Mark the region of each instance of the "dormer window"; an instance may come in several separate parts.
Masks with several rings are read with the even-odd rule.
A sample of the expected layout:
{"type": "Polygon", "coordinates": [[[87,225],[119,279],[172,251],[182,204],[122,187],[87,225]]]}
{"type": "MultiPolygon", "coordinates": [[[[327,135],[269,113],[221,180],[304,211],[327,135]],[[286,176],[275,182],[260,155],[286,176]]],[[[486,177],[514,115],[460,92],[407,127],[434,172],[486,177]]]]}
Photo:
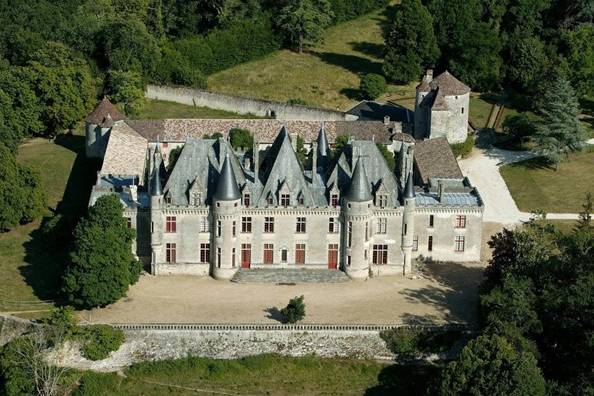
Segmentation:
{"type": "Polygon", "coordinates": [[[249,193],[247,193],[243,195],[243,204],[245,207],[249,207],[251,203],[251,197],[249,193]]]}
{"type": "Polygon", "coordinates": [[[165,203],[167,204],[171,204],[172,200],[171,201],[171,197],[168,193],[165,197],[165,203]]]}
{"type": "Polygon", "coordinates": [[[192,192],[192,197],[191,204],[194,206],[200,206],[202,203],[202,193],[198,192],[194,192],[193,194],[192,192]]]}
{"type": "Polygon", "coordinates": [[[332,207],[337,207],[339,204],[339,195],[337,194],[331,194],[330,201],[332,207]]]}
{"type": "Polygon", "coordinates": [[[304,197],[303,193],[300,193],[298,197],[298,204],[300,205],[304,205],[304,197]]]}
{"type": "Polygon", "coordinates": [[[274,200],[271,194],[270,193],[267,197],[267,203],[268,205],[272,205],[274,204],[274,200]]]}
{"type": "Polygon", "coordinates": [[[280,205],[284,207],[286,207],[290,206],[290,195],[288,194],[281,194],[280,197],[280,205]]]}
{"type": "Polygon", "coordinates": [[[387,195],[383,194],[378,194],[377,197],[376,202],[377,200],[376,206],[381,207],[379,208],[384,208],[387,206],[388,198],[387,200],[387,195]]]}

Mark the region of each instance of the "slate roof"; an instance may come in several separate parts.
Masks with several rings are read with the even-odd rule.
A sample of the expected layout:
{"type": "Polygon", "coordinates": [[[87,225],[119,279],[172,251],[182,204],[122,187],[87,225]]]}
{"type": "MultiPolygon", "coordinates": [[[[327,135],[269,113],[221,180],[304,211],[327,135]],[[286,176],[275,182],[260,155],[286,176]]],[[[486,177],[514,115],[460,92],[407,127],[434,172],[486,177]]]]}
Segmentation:
{"type": "Polygon", "coordinates": [[[229,156],[229,150],[227,150],[225,154],[225,159],[219,176],[217,182],[217,186],[215,194],[215,199],[223,201],[231,201],[239,199],[241,196],[234,173],[231,166],[229,156]]]}
{"type": "Polygon", "coordinates": [[[418,194],[417,193],[415,202],[419,206],[434,206],[438,205],[455,206],[481,206],[481,201],[479,196],[470,192],[464,193],[444,193],[440,202],[436,193],[426,192],[422,192],[418,194]]]}
{"type": "Polygon", "coordinates": [[[347,193],[346,197],[349,201],[356,202],[364,202],[372,200],[372,196],[370,192],[370,186],[365,173],[363,161],[358,160],[355,166],[351,180],[351,184],[347,193]]]}
{"type": "Polygon", "coordinates": [[[413,123],[414,112],[404,107],[395,105],[388,103],[380,103],[373,101],[362,101],[359,103],[345,113],[357,116],[359,121],[374,120],[381,121],[383,122],[385,116],[389,116],[391,122],[409,123],[413,123]]]}
{"type": "Polygon", "coordinates": [[[356,139],[370,139],[374,138],[376,142],[389,143],[392,131],[391,127],[379,121],[310,121],[262,119],[167,119],[163,120],[125,120],[126,123],[149,141],[182,142],[189,138],[201,138],[205,135],[211,135],[218,132],[225,136],[234,128],[248,129],[260,143],[272,143],[284,125],[291,133],[296,134],[308,142],[315,141],[323,124],[329,143],[335,142],[337,136],[343,135],[352,136],[356,139]]]}
{"type": "Polygon", "coordinates": [[[420,84],[416,88],[422,92],[427,92],[439,89],[443,95],[448,96],[463,95],[469,93],[471,89],[452,75],[447,70],[430,81],[429,81],[424,77],[420,84]]]}
{"type": "Polygon", "coordinates": [[[463,175],[456,160],[449,144],[445,137],[441,137],[417,142],[415,146],[414,155],[414,161],[417,172],[422,184],[428,184],[430,178],[443,178],[462,179],[463,175]]]}
{"type": "Polygon", "coordinates": [[[111,103],[107,97],[104,97],[97,105],[91,113],[87,117],[84,121],[94,124],[99,125],[104,123],[105,120],[112,124],[105,127],[111,127],[114,122],[121,121],[127,118],[111,103]],[[108,121],[109,117],[112,119],[108,121]]]}

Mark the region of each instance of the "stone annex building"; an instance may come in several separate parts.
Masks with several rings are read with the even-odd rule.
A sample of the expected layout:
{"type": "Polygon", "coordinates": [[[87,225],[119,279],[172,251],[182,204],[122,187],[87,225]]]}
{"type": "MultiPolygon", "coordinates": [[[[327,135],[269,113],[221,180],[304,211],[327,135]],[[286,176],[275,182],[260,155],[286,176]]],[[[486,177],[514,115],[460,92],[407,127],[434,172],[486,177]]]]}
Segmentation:
{"type": "MultiPolygon", "coordinates": [[[[433,132],[433,113],[423,122],[428,132],[409,134],[413,126],[391,121],[336,121],[224,120],[191,119],[177,120],[128,120],[105,98],[86,119],[87,156],[104,159],[92,192],[90,204],[103,194],[119,194],[129,226],[137,230],[134,251],[153,275],[192,274],[230,280],[240,268],[307,268],[341,270],[354,279],[390,274],[410,274],[415,259],[420,257],[448,261],[476,261],[480,259],[483,204],[478,192],[462,174],[446,139],[462,133],[433,132]],[[243,128],[253,132],[255,143],[251,152],[235,152],[225,137],[232,128],[243,128]],[[300,162],[296,148],[298,136],[303,139],[311,159],[306,167],[300,162]],[[390,170],[377,145],[383,145],[395,156],[396,170],[390,170]],[[349,142],[333,157],[332,148],[338,136],[348,136],[349,142]],[[169,162],[171,150],[182,147],[176,161],[169,162]],[[212,133],[220,133],[224,138],[210,139],[212,133]]],[[[433,109],[451,87],[461,97],[470,91],[448,73],[429,81],[427,76],[417,89],[417,107],[425,106],[430,95],[433,109]]],[[[463,122],[457,119],[444,121],[443,125],[452,129],[463,122]]],[[[460,100],[467,118],[468,98],[460,100]]],[[[457,107],[450,118],[459,118],[463,114],[457,107]]]]}

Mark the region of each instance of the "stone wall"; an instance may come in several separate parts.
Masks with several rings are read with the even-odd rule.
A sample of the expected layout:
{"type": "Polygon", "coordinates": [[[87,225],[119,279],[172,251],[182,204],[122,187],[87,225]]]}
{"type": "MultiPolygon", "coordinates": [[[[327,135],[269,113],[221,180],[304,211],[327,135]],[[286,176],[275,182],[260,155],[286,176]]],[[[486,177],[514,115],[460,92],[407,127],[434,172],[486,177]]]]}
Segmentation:
{"type": "Polygon", "coordinates": [[[206,107],[233,112],[241,114],[252,114],[258,116],[275,118],[281,120],[326,121],[353,120],[357,120],[356,116],[346,114],[342,112],[277,102],[243,97],[220,94],[197,89],[169,87],[165,86],[147,85],[146,98],[175,102],[195,106],[206,107]]]}
{"type": "Polygon", "coordinates": [[[8,315],[0,315],[0,347],[1,347],[9,342],[13,339],[25,333],[33,328],[34,324],[27,320],[12,316],[8,315]]]}

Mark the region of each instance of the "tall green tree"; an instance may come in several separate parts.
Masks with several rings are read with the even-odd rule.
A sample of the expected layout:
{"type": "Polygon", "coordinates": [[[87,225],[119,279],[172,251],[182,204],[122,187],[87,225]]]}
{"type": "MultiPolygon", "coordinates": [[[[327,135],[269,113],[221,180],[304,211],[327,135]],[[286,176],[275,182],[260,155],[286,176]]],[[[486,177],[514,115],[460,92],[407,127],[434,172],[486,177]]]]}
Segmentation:
{"type": "Polygon", "coordinates": [[[543,92],[536,104],[537,113],[540,117],[534,137],[537,147],[537,152],[553,163],[557,165],[571,152],[579,150],[584,146],[587,139],[587,134],[578,117],[580,110],[579,104],[574,90],[567,79],[562,76],[558,76],[545,85],[543,92]]]}
{"type": "Polygon", "coordinates": [[[41,119],[45,126],[46,134],[53,135],[62,130],[71,129],[87,114],[94,104],[96,95],[96,83],[85,60],[60,43],[47,42],[44,47],[34,54],[27,69],[27,75],[37,95],[42,106],[41,119]]]}
{"type": "Polygon", "coordinates": [[[278,26],[288,42],[292,45],[296,45],[300,55],[306,42],[316,42],[321,40],[323,36],[324,30],[331,22],[333,15],[328,0],[289,0],[286,6],[281,9],[278,18],[278,26]]]}
{"type": "Polygon", "coordinates": [[[515,33],[510,38],[504,51],[507,61],[505,65],[505,75],[507,83],[519,90],[526,93],[533,93],[549,62],[545,49],[544,43],[537,36],[527,36],[523,33],[515,33]]]}
{"type": "Polygon", "coordinates": [[[439,49],[433,29],[433,19],[425,6],[418,0],[404,0],[397,7],[388,33],[385,38],[386,52],[383,67],[383,71],[390,80],[403,83],[407,83],[417,79],[425,68],[434,66],[439,57],[439,49]]]}
{"type": "Polygon", "coordinates": [[[545,396],[545,381],[537,364],[535,357],[528,352],[518,351],[503,337],[496,335],[482,335],[471,341],[464,347],[458,360],[448,364],[443,372],[435,394],[442,395],[507,396],[511,395],[522,396],[545,396]]]}
{"type": "Polygon", "coordinates": [[[8,229],[22,223],[28,222],[40,217],[45,209],[45,195],[39,175],[32,169],[24,165],[18,164],[14,153],[9,150],[1,141],[0,143],[0,186],[0,231],[8,229]]]}
{"type": "Polygon", "coordinates": [[[563,33],[563,41],[565,49],[565,58],[568,65],[569,77],[579,96],[590,95],[594,92],[594,24],[582,24],[572,30],[568,30],[563,33]]]}
{"type": "Polygon", "coordinates": [[[107,305],[113,303],[125,295],[129,286],[137,281],[141,270],[141,264],[134,258],[131,247],[134,236],[133,230],[128,229],[123,213],[123,207],[117,195],[101,196],[90,209],[87,217],[82,219],[74,231],[74,241],[73,248],[70,254],[70,262],[66,267],[63,279],[63,290],[69,302],[77,307],[88,308],[107,305]]]}
{"type": "Polygon", "coordinates": [[[119,103],[123,104],[125,113],[129,115],[135,114],[140,109],[144,103],[144,82],[140,74],[134,71],[121,71],[113,70],[108,72],[107,80],[106,93],[114,103],[119,103]]]}

